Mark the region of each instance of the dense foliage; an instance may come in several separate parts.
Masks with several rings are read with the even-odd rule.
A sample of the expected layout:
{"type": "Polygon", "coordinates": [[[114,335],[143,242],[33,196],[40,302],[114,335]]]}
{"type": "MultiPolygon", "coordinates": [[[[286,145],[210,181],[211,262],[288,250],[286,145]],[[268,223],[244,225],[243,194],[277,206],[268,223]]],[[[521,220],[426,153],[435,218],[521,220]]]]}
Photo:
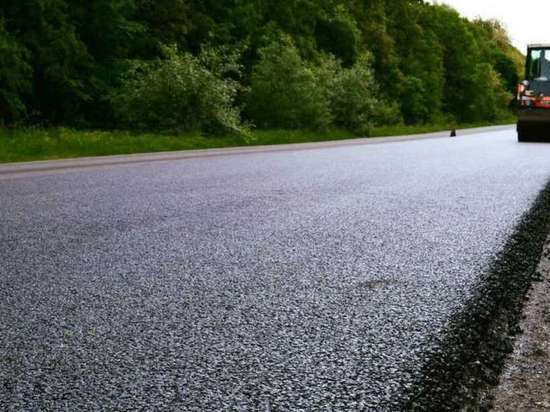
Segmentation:
{"type": "Polygon", "coordinates": [[[240,134],[245,131],[240,124],[239,112],[234,104],[238,88],[238,82],[225,76],[230,73],[240,74],[239,67],[234,56],[231,62],[220,61],[218,52],[207,50],[196,57],[189,53],[180,53],[175,49],[166,49],[164,60],[146,64],[136,64],[127,78],[123,80],[121,87],[115,90],[111,99],[116,118],[120,124],[128,128],[178,130],[188,131],[201,130],[214,133],[224,134],[233,133],[240,134]]]}
{"type": "Polygon", "coordinates": [[[496,21],[469,21],[447,6],[427,4],[420,0],[29,0],[3,0],[0,6],[0,123],[155,129],[200,130],[209,133],[244,132],[249,124],[264,128],[305,128],[326,129],[335,126],[357,131],[381,124],[399,122],[418,124],[453,120],[463,122],[491,121],[505,115],[521,65],[521,54],[512,47],[505,31],[496,21]]]}

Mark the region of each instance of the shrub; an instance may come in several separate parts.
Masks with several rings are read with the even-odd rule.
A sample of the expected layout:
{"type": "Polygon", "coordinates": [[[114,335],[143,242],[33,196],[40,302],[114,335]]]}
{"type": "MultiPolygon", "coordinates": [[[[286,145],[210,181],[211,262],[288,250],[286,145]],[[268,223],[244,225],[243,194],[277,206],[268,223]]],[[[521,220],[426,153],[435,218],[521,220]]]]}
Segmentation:
{"type": "Polygon", "coordinates": [[[486,63],[476,65],[473,80],[475,94],[472,97],[472,102],[468,107],[468,114],[473,121],[493,121],[506,116],[506,111],[511,99],[513,98],[511,94],[506,91],[501,77],[490,64],[486,63]]]}
{"type": "Polygon", "coordinates": [[[430,111],[429,104],[426,100],[426,89],[422,80],[413,76],[406,76],[403,82],[401,96],[401,110],[407,124],[423,123],[428,121],[430,117],[430,111]]]}
{"type": "Polygon", "coordinates": [[[371,64],[371,56],[367,53],[360,55],[353,66],[346,68],[334,56],[321,53],[317,55],[312,64],[305,63],[292,43],[286,38],[261,50],[261,60],[254,70],[247,112],[259,127],[318,129],[325,129],[334,126],[356,132],[368,132],[371,126],[382,124],[400,123],[401,119],[398,105],[386,103],[379,95],[371,64]]]}
{"type": "Polygon", "coordinates": [[[122,86],[111,98],[115,114],[121,125],[131,128],[157,130],[201,131],[208,133],[229,133],[244,134],[246,130],[241,123],[239,110],[235,107],[234,102],[238,87],[236,81],[224,76],[228,70],[239,71],[235,56],[219,56],[220,50],[210,49],[197,58],[189,53],[179,53],[176,48],[165,49],[166,58],[153,64],[137,64],[123,82],[122,86]]]}
{"type": "Polygon", "coordinates": [[[338,68],[331,86],[329,88],[329,93],[332,111],[336,125],[343,128],[355,131],[364,131],[369,127],[373,120],[375,109],[380,100],[377,97],[377,89],[370,64],[370,57],[364,53],[351,68],[338,68]]]}
{"type": "Polygon", "coordinates": [[[371,64],[371,56],[365,53],[359,56],[357,61],[351,68],[343,68],[336,62],[329,58],[323,63],[318,65],[319,79],[329,79],[320,82],[325,85],[330,103],[330,109],[336,126],[349,130],[365,134],[374,125],[398,123],[402,121],[397,105],[388,103],[380,96],[371,64]]]}
{"type": "Polygon", "coordinates": [[[286,128],[325,129],[329,127],[332,122],[327,95],[322,85],[318,81],[315,71],[305,63],[289,37],[281,36],[280,40],[275,42],[259,51],[260,57],[259,63],[254,67],[251,80],[251,89],[247,101],[247,113],[257,126],[268,128],[286,128]]]}
{"type": "Polygon", "coordinates": [[[399,106],[396,102],[388,101],[381,99],[374,109],[372,120],[372,124],[375,126],[391,125],[402,124],[403,122],[402,114],[401,114],[399,106]]]}

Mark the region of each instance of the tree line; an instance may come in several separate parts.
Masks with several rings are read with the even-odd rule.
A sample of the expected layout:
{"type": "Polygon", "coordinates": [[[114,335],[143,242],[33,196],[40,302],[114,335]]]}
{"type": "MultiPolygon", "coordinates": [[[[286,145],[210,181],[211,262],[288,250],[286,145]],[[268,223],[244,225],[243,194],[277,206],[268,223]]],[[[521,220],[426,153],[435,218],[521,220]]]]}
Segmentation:
{"type": "Polygon", "coordinates": [[[428,4],[419,0],[18,0],[3,0],[0,6],[0,125],[43,125],[160,130],[199,130],[205,133],[245,133],[250,127],[323,129],[338,127],[363,132],[373,125],[491,121],[506,116],[522,63],[522,54],[513,47],[504,28],[497,21],[469,21],[447,6],[428,4]]]}

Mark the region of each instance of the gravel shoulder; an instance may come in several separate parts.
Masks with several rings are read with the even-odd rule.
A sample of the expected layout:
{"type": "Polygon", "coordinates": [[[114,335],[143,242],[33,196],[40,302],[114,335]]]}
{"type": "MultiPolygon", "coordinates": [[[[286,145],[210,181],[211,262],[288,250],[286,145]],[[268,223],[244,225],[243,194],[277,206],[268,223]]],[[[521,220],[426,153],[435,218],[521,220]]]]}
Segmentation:
{"type": "Polygon", "coordinates": [[[508,361],[499,386],[495,391],[494,411],[550,411],[550,238],[548,239],[539,268],[541,281],[534,284],[524,311],[524,316],[520,325],[523,333],[516,341],[514,351],[508,361]]]}

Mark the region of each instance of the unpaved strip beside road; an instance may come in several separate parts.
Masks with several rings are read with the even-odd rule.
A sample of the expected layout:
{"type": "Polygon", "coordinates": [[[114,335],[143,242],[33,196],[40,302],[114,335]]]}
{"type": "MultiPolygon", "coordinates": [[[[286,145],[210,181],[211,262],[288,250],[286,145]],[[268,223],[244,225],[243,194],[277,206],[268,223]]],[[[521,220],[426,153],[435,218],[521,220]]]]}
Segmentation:
{"type": "Polygon", "coordinates": [[[521,411],[550,411],[550,237],[538,270],[542,280],[534,285],[531,291],[529,300],[524,311],[524,318],[521,323],[522,335],[517,339],[514,352],[507,364],[499,386],[495,392],[494,410],[510,412],[521,411]]]}

